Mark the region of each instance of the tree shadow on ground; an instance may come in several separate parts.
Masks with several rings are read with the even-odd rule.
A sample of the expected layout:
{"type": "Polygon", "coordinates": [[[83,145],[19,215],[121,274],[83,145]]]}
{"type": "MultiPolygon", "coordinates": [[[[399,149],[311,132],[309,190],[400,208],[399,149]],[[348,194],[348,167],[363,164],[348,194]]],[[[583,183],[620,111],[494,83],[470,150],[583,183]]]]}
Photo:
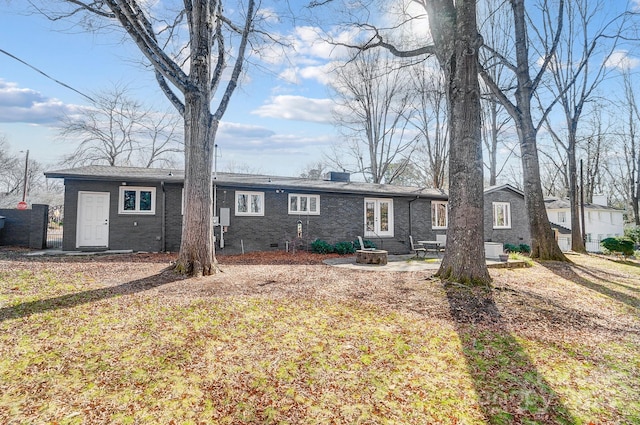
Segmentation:
{"type": "Polygon", "coordinates": [[[493,298],[491,290],[484,288],[471,288],[445,283],[445,289],[451,315],[454,320],[457,332],[460,338],[468,369],[478,396],[480,406],[489,424],[537,423],[550,424],[574,424],[574,419],[558,396],[535,367],[531,359],[505,325],[493,298]]]}
{"type": "Polygon", "coordinates": [[[0,323],[7,320],[16,319],[21,318],[48,311],[70,308],[87,303],[94,302],[124,295],[129,295],[152,289],[164,285],[183,279],[184,277],[174,272],[169,268],[159,273],[118,285],[78,292],[51,298],[21,303],[13,306],[0,308],[0,323]]]}
{"type": "Polygon", "coordinates": [[[637,293],[638,288],[629,287],[628,285],[622,284],[609,280],[605,277],[596,275],[593,271],[583,267],[575,265],[562,263],[549,262],[547,263],[539,263],[553,273],[576,284],[597,292],[627,305],[636,309],[640,309],[640,297],[634,296],[630,294],[613,289],[604,284],[605,282],[612,285],[616,285],[637,293]],[[592,277],[593,281],[578,274],[574,269],[579,269],[584,273],[592,277]],[[599,279],[602,283],[595,282],[599,279]]]}
{"type": "Polygon", "coordinates": [[[616,263],[628,266],[635,267],[640,267],[640,263],[636,262],[638,261],[622,260],[610,260],[616,263]]]}

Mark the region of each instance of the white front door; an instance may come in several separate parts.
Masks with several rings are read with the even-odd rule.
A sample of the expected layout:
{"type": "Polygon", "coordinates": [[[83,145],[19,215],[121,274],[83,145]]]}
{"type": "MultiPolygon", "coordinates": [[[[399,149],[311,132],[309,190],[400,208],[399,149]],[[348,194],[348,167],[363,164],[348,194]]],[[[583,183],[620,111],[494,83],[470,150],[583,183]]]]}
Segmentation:
{"type": "Polygon", "coordinates": [[[78,194],[78,211],[77,224],[76,247],[108,247],[109,225],[109,208],[110,192],[88,192],[80,191],[78,194]]]}

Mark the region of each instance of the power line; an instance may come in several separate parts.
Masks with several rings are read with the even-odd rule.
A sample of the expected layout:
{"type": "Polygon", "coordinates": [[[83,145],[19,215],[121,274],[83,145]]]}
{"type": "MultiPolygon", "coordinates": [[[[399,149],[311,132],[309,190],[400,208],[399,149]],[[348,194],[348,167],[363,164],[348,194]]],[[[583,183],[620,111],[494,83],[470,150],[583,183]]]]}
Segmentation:
{"type": "Polygon", "coordinates": [[[56,79],[48,75],[48,74],[34,66],[25,61],[6,51],[0,48],[0,53],[2,53],[27,66],[32,69],[58,84],[75,92],[95,103],[95,100],[89,96],[72,87],[67,84],[56,79]]]}

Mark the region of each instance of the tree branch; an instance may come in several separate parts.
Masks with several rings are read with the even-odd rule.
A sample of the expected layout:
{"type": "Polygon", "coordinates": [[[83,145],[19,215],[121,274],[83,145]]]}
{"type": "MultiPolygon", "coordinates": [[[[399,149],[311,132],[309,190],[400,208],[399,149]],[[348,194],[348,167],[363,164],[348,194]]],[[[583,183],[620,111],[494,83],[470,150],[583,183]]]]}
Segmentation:
{"type": "Polygon", "coordinates": [[[213,115],[214,119],[219,121],[224,114],[228,106],[232,94],[236,87],[243,66],[246,48],[248,43],[248,39],[252,29],[255,10],[255,0],[249,0],[248,4],[247,13],[245,24],[242,34],[242,38],[238,49],[238,53],[232,74],[222,98],[217,109],[213,115]]]}

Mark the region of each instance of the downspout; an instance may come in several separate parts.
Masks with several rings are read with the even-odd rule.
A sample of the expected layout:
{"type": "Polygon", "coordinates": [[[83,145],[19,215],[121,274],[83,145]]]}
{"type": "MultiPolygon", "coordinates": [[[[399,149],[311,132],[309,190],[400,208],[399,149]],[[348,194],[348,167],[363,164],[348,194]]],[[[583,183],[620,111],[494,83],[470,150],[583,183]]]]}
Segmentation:
{"type": "Polygon", "coordinates": [[[220,248],[224,248],[223,229],[220,223],[220,217],[217,211],[217,153],[218,145],[214,143],[214,174],[213,181],[214,179],[213,190],[213,215],[212,220],[217,216],[217,224],[214,220],[213,227],[213,245],[215,250],[215,245],[216,239],[215,230],[216,226],[220,225],[220,248]]]}
{"type": "Polygon", "coordinates": [[[412,203],[420,198],[419,194],[416,198],[409,201],[409,235],[412,235],[412,203]]]}
{"type": "Polygon", "coordinates": [[[162,204],[161,227],[161,252],[166,252],[166,199],[165,182],[161,180],[162,198],[162,204]]]}

